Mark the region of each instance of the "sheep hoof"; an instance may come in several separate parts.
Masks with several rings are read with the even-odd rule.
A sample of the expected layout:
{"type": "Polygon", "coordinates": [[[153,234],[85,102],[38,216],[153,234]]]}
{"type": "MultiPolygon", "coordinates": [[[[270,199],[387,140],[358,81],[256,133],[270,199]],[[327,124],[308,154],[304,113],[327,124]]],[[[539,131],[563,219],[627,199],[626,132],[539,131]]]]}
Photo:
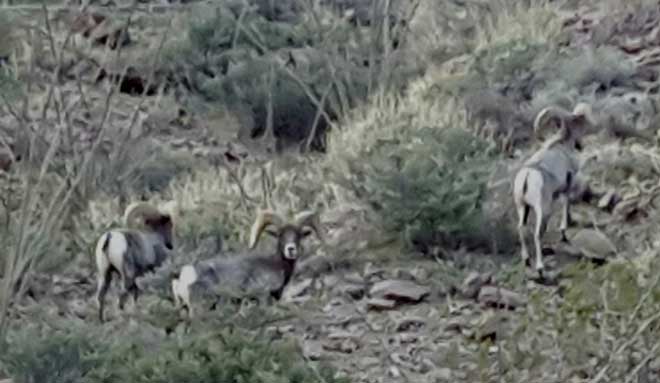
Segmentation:
{"type": "Polygon", "coordinates": [[[569,242],[567,237],[566,234],[565,230],[562,230],[561,233],[561,242],[566,243],[568,243],[569,242]]]}

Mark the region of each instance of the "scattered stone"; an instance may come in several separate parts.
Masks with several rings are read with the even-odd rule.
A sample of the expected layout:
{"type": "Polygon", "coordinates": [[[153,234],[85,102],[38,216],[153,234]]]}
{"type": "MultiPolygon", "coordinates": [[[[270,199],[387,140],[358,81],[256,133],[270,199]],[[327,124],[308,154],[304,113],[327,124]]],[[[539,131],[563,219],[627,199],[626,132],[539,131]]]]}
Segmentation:
{"type": "Polygon", "coordinates": [[[616,193],[614,189],[611,189],[605,193],[600,199],[598,203],[598,208],[608,211],[612,211],[612,210],[620,200],[620,197],[616,193]]]}
{"type": "Polygon", "coordinates": [[[430,294],[430,288],[423,286],[411,281],[397,280],[386,280],[374,284],[370,290],[370,295],[375,298],[381,298],[393,300],[400,302],[412,302],[417,303],[430,294]]]}
{"type": "Polygon", "coordinates": [[[424,326],[426,323],[425,319],[418,317],[405,317],[398,321],[396,327],[397,331],[401,332],[406,331],[417,330],[424,326]]]}
{"type": "Polygon", "coordinates": [[[368,281],[371,281],[375,279],[383,279],[387,272],[385,269],[379,268],[375,268],[371,262],[368,262],[365,266],[363,274],[364,275],[364,279],[368,281]]]}
{"type": "Polygon", "coordinates": [[[432,375],[435,380],[436,381],[443,382],[447,382],[451,381],[452,377],[452,370],[448,368],[437,368],[432,370],[432,375]]]}
{"type": "Polygon", "coordinates": [[[324,350],[334,352],[338,352],[348,354],[352,354],[360,348],[358,342],[354,339],[345,339],[341,340],[328,340],[323,342],[322,346],[324,350]]]}
{"type": "Polygon", "coordinates": [[[307,278],[302,281],[298,283],[289,285],[284,292],[283,297],[283,301],[288,302],[293,301],[308,293],[313,283],[313,278],[307,278]]]}
{"type": "Polygon", "coordinates": [[[445,331],[452,331],[461,332],[465,325],[465,320],[462,318],[453,318],[449,320],[449,321],[445,326],[445,331]]]}
{"type": "Polygon", "coordinates": [[[527,303],[527,299],[523,295],[503,288],[492,286],[485,286],[480,290],[477,301],[484,305],[490,306],[510,308],[514,309],[527,303]]]}
{"type": "Polygon", "coordinates": [[[374,367],[380,365],[380,359],[373,357],[365,357],[361,359],[360,360],[360,365],[365,368],[374,367]]]}
{"type": "Polygon", "coordinates": [[[639,198],[629,198],[623,200],[616,205],[613,210],[613,214],[623,218],[626,220],[632,220],[638,211],[639,198]]]}
{"type": "Polygon", "coordinates": [[[0,149],[0,171],[5,171],[5,172],[9,171],[13,163],[12,157],[10,153],[5,149],[0,149]]]}
{"type": "Polygon", "coordinates": [[[321,342],[317,341],[305,341],[303,348],[303,355],[307,358],[314,361],[319,360],[321,357],[323,349],[321,342]]]}
{"type": "Polygon", "coordinates": [[[393,378],[397,378],[401,377],[401,373],[399,369],[395,366],[390,366],[389,370],[388,368],[389,375],[393,378]]]}
{"type": "Polygon", "coordinates": [[[394,309],[396,305],[396,302],[392,300],[377,298],[372,298],[367,301],[367,305],[368,309],[377,310],[387,310],[394,309]]]}
{"type": "Polygon", "coordinates": [[[492,274],[488,273],[483,274],[476,272],[471,272],[465,279],[462,284],[460,291],[463,296],[468,299],[476,299],[478,295],[481,288],[486,285],[492,282],[492,274]]]}
{"type": "Polygon", "coordinates": [[[348,296],[355,300],[359,300],[363,298],[365,294],[365,286],[350,283],[342,285],[337,289],[340,294],[348,296]]]}
{"type": "Polygon", "coordinates": [[[491,311],[486,313],[481,317],[477,323],[475,332],[474,336],[477,340],[482,341],[486,339],[490,339],[493,341],[495,341],[503,323],[504,319],[502,316],[491,311]]]}
{"type": "Polygon", "coordinates": [[[616,255],[617,249],[610,239],[601,232],[593,229],[583,229],[578,232],[570,240],[571,244],[577,248],[586,257],[598,260],[604,260],[612,257],[616,255]]]}

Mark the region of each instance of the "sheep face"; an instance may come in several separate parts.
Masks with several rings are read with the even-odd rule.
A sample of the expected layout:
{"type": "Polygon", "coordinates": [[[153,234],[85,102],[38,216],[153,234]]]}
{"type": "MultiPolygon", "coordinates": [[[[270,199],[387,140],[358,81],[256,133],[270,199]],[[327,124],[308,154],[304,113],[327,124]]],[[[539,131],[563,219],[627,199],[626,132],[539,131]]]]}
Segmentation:
{"type": "Polygon", "coordinates": [[[266,229],[268,234],[278,239],[277,249],[282,258],[288,260],[296,260],[303,252],[302,243],[301,245],[302,240],[310,235],[313,232],[307,228],[303,229],[293,225],[285,225],[278,231],[266,229]]]}
{"type": "Polygon", "coordinates": [[[281,258],[289,261],[298,259],[302,255],[303,251],[301,244],[302,240],[307,237],[313,232],[323,241],[323,237],[318,220],[318,213],[311,211],[305,211],[297,214],[293,221],[287,222],[284,218],[269,210],[263,210],[258,212],[256,219],[251,229],[249,246],[250,250],[255,248],[259,239],[261,233],[265,231],[271,236],[277,239],[278,243],[277,248],[277,252],[281,258]]]}
{"type": "Polygon", "coordinates": [[[167,249],[172,250],[173,248],[173,227],[171,217],[168,215],[162,215],[158,217],[149,218],[145,219],[145,225],[151,228],[162,240],[164,245],[167,249]]]}

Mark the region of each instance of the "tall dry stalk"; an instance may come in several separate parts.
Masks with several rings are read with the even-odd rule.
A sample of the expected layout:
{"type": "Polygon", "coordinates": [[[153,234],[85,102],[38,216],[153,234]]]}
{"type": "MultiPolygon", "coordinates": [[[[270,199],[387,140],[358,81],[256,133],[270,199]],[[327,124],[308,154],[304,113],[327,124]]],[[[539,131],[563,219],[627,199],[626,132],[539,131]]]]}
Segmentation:
{"type": "MultiPolygon", "coordinates": [[[[108,122],[113,106],[113,101],[127,73],[126,66],[116,82],[110,82],[105,95],[103,111],[98,125],[94,127],[95,136],[90,146],[81,153],[73,153],[74,163],[64,176],[57,177],[56,188],[46,192],[46,182],[51,179],[55,159],[72,124],[72,118],[77,107],[89,111],[82,85],[78,82],[78,101],[70,102],[62,88],[60,77],[64,55],[73,33],[70,29],[63,43],[58,46],[50,23],[48,8],[44,5],[42,9],[51,52],[57,64],[50,74],[50,83],[47,89],[47,99],[37,116],[30,116],[31,91],[34,87],[35,57],[28,64],[24,95],[21,101],[21,111],[12,113],[20,130],[28,135],[28,151],[30,155],[16,171],[20,186],[17,194],[21,204],[15,212],[15,219],[4,227],[4,238],[14,238],[14,243],[7,247],[0,289],[0,343],[5,339],[11,303],[22,296],[30,273],[38,263],[58,241],[57,237],[78,189],[90,170],[99,147],[106,137],[108,122]],[[36,161],[37,150],[33,144],[51,129],[52,136],[47,137],[48,147],[46,154],[40,161],[36,161]],[[40,162],[38,176],[32,177],[30,170],[31,164],[40,162]],[[54,132],[46,117],[55,115],[54,132]]],[[[169,31],[170,24],[163,36],[153,61],[145,90],[135,108],[126,128],[126,137],[130,137],[130,133],[138,120],[138,113],[146,98],[146,92],[151,84],[164,42],[169,31]]],[[[106,44],[105,54],[114,54],[115,65],[119,63],[123,47],[120,43],[114,53],[106,44]]],[[[122,29],[122,33],[128,30],[133,14],[128,15],[127,27],[122,29]]],[[[4,107],[9,110],[16,110],[6,99],[4,107]]],[[[82,7],[80,11],[85,12],[86,7],[82,7]]]]}

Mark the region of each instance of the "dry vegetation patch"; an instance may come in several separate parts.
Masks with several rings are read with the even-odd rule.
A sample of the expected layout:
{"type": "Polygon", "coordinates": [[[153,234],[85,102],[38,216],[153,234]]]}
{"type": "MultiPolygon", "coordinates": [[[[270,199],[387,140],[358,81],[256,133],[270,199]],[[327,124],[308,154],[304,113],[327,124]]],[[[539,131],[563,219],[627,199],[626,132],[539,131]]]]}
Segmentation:
{"type": "Polygon", "coordinates": [[[657,150],[658,5],[650,2],[531,1],[318,1],[296,0],[169,4],[151,13],[148,5],[95,4],[85,11],[0,10],[0,245],[6,250],[0,258],[0,342],[0,377],[11,376],[15,383],[57,378],[62,382],[140,381],[351,382],[458,381],[566,382],[653,381],[659,374],[657,226],[660,166],[657,150]],[[181,265],[245,247],[255,212],[266,205],[282,213],[319,208],[328,243],[311,242],[284,300],[273,305],[229,304],[187,323],[173,308],[169,282],[181,265]],[[575,207],[569,245],[555,244],[555,223],[551,221],[546,262],[552,272],[545,285],[531,279],[519,261],[510,188],[512,173],[537,145],[531,127],[538,110],[552,104],[570,109],[579,101],[592,104],[601,132],[585,141],[583,182],[587,187],[575,207]],[[143,199],[170,210],[175,222],[176,254],[168,264],[137,282],[146,292],[138,305],[124,312],[109,307],[109,324],[95,324],[93,247],[102,231],[119,226],[125,205],[143,199]],[[69,37],[69,21],[77,18],[79,26],[69,37]]]}

